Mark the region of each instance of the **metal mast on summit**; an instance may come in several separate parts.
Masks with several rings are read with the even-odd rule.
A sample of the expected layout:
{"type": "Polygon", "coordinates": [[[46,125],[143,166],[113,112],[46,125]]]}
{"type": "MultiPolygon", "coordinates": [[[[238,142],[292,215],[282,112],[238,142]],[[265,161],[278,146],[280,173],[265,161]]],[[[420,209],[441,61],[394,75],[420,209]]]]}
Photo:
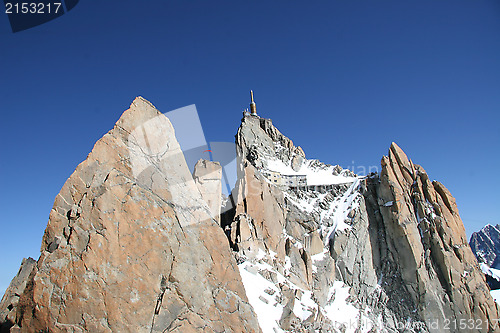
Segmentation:
{"type": "Polygon", "coordinates": [[[256,103],[255,105],[253,91],[252,89],[250,92],[251,99],[250,108],[251,115],[257,115],[256,108],[256,103]]]}

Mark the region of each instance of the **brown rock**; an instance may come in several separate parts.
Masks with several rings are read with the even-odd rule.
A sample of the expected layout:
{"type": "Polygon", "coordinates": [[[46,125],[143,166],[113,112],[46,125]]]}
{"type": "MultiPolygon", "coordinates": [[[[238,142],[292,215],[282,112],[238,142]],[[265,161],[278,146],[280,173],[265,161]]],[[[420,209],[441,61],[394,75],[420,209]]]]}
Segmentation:
{"type": "MultiPolygon", "coordinates": [[[[296,286],[313,292],[318,306],[325,306],[328,300],[328,290],[336,277],[350,286],[351,301],[360,309],[365,309],[374,322],[382,321],[388,331],[397,331],[400,324],[409,321],[420,326],[419,332],[443,332],[445,320],[458,322],[473,319],[482,323],[480,329],[461,330],[452,328],[449,332],[497,332],[494,321],[498,316],[498,308],[491,298],[483,276],[465,238],[465,231],[459,216],[455,200],[441,183],[430,181],[424,169],[413,163],[396,143],[391,144],[388,156],[383,158],[380,178],[373,176],[364,180],[359,188],[358,206],[347,214],[349,228],[337,231],[327,240],[320,238],[318,232],[329,221],[323,221],[314,214],[295,206],[294,201],[310,197],[299,190],[283,194],[286,189],[270,185],[260,174],[260,170],[266,167],[268,159],[279,159],[296,170],[298,165],[295,149],[290,139],[284,139],[268,119],[245,117],[235,139],[240,159],[238,185],[232,195],[236,200],[235,218],[230,226],[230,238],[245,260],[267,262],[296,286]],[[251,257],[258,249],[278,253],[276,257],[251,257]],[[313,260],[310,256],[322,252],[324,244],[329,244],[330,256],[318,256],[313,260]]],[[[297,331],[308,321],[296,317],[292,312],[294,300],[281,285],[280,302],[284,307],[280,323],[282,329],[297,331]]],[[[314,323],[315,327],[330,331],[328,322],[319,314],[314,323]]],[[[329,201],[318,204],[322,210],[328,209],[329,201]]],[[[340,167],[333,172],[345,174],[340,167]]],[[[339,194],[332,189],[331,198],[339,194]]],[[[267,275],[260,274],[271,282],[267,275]]]]}
{"type": "MultiPolygon", "coordinates": [[[[294,205],[292,201],[284,197],[284,187],[278,187],[268,182],[261,172],[266,166],[269,159],[279,159],[297,171],[302,164],[305,156],[301,148],[294,146],[292,141],[284,136],[274,127],[269,119],[250,117],[244,118],[236,136],[236,143],[239,160],[239,171],[237,184],[232,194],[235,204],[234,217],[228,225],[228,234],[234,249],[238,252],[239,260],[269,267],[265,269],[258,270],[258,274],[273,284],[277,291],[272,302],[279,302],[284,308],[278,321],[280,328],[287,331],[310,332],[313,326],[326,332],[332,331],[329,320],[323,317],[317,308],[311,308],[310,320],[299,318],[294,314],[294,304],[299,301],[304,291],[309,290],[315,294],[310,296],[324,307],[330,299],[330,288],[334,282],[335,272],[334,261],[327,255],[319,256],[313,260],[312,255],[324,252],[324,245],[318,231],[319,214],[310,215],[294,205]],[[281,281],[277,274],[284,277],[288,282],[281,281]]],[[[255,306],[259,306],[264,300],[257,298],[255,306]]],[[[266,293],[262,298],[270,300],[266,293]]],[[[271,331],[273,327],[262,328],[271,331]]],[[[258,292],[252,289],[252,293],[258,292]]]]}
{"type": "MultiPolygon", "coordinates": [[[[467,242],[464,227],[459,215],[455,199],[440,182],[431,182],[422,167],[414,165],[394,142],[389,150],[389,156],[382,159],[381,183],[378,192],[382,202],[394,202],[391,206],[379,205],[386,231],[388,245],[400,269],[405,287],[409,292],[418,307],[419,314],[425,322],[436,322],[468,320],[472,318],[482,323],[481,328],[452,329],[453,332],[499,332],[500,328],[495,324],[494,319],[499,317],[499,309],[491,297],[483,275],[467,242]]],[[[442,332],[442,326],[434,331],[430,325],[429,330],[433,332],[442,332]]]]}
{"type": "Polygon", "coordinates": [[[198,332],[228,331],[235,332],[260,332],[254,313],[248,303],[235,261],[222,231],[213,220],[209,210],[190,174],[169,120],[141,97],[135,99],[129,110],[125,111],[112,130],[96,143],[92,151],[69,178],[56,198],[43,239],[37,273],[33,274],[20,300],[17,320],[22,332],[48,331],[53,332],[198,332]]]}
{"type": "Polygon", "coordinates": [[[194,180],[201,194],[202,198],[208,205],[212,218],[220,224],[221,203],[222,187],[221,182],[222,172],[222,168],[218,162],[213,162],[201,159],[195,164],[193,175],[194,180]]]}
{"type": "MultiPolygon", "coordinates": [[[[284,259],[284,245],[283,230],[285,223],[283,196],[282,192],[274,186],[268,184],[256,169],[252,165],[248,164],[243,169],[244,178],[238,180],[235,192],[236,204],[235,215],[246,214],[252,218],[252,224],[255,229],[255,234],[260,238],[255,241],[260,241],[265,243],[267,248],[277,253],[279,258],[284,259]]],[[[255,247],[252,251],[256,251],[255,247]]]]}
{"type": "Polygon", "coordinates": [[[324,248],[323,242],[320,237],[318,231],[317,232],[316,230],[311,233],[304,236],[304,244],[305,248],[311,256],[323,252],[324,248]]]}

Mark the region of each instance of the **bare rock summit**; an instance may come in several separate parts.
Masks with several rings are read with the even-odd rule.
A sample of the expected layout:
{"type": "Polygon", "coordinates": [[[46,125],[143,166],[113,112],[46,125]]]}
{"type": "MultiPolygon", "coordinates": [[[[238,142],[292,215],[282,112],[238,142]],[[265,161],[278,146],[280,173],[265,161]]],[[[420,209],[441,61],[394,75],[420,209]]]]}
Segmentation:
{"type": "Polygon", "coordinates": [[[170,121],[145,99],[138,97],[122,115],[112,130],[97,142],[85,161],[81,163],[67,181],[56,198],[42,242],[41,253],[18,304],[14,330],[24,332],[260,332],[252,307],[248,303],[235,260],[223,232],[213,218],[210,209],[202,198],[185,161],[170,121]]]}
{"type": "Polygon", "coordinates": [[[500,330],[496,321],[499,317],[499,308],[489,294],[489,289],[475,257],[467,241],[464,226],[460,218],[455,199],[442,183],[430,180],[426,172],[421,166],[414,164],[396,144],[392,143],[388,156],[383,157],[378,191],[380,208],[384,223],[387,246],[392,258],[398,267],[401,275],[403,287],[409,294],[422,321],[426,323],[430,331],[438,332],[444,329],[444,322],[465,322],[471,319],[481,323],[481,326],[452,327],[451,331],[462,332],[496,332],[500,330]],[[430,323],[440,323],[438,330],[434,329],[430,323]]]}

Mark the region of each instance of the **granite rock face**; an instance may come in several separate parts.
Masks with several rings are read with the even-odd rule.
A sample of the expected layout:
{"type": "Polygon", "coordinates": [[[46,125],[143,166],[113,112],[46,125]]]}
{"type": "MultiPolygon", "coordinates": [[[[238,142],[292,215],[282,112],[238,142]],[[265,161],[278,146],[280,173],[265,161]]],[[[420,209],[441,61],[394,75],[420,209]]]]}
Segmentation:
{"type": "Polygon", "coordinates": [[[220,223],[222,188],[221,182],[222,174],[222,168],[219,163],[200,159],[195,165],[193,173],[193,178],[201,194],[202,198],[207,204],[211,213],[211,217],[219,223],[220,223]]]}
{"type": "Polygon", "coordinates": [[[57,195],[42,242],[40,258],[19,301],[16,322],[23,332],[260,332],[259,327],[245,294],[236,263],[223,232],[215,221],[189,171],[169,120],[150,103],[139,96],[121,117],[112,130],[97,142],[85,161],[80,164],[57,195]]]}
{"type": "MultiPolygon", "coordinates": [[[[464,227],[459,215],[456,201],[444,185],[436,181],[430,181],[428,175],[422,167],[413,163],[397,145],[393,143],[387,156],[382,159],[382,171],[380,175],[380,184],[377,190],[379,207],[383,220],[387,248],[399,270],[404,288],[409,294],[422,321],[426,323],[443,323],[447,320],[459,322],[474,319],[481,323],[481,327],[452,328],[457,332],[496,332],[500,330],[494,320],[499,318],[499,309],[491,297],[478,263],[467,242],[464,227]]],[[[437,330],[428,325],[429,331],[438,332],[443,331],[443,325],[437,330]]]]}
{"type": "Polygon", "coordinates": [[[234,250],[238,252],[240,270],[251,303],[255,308],[262,328],[288,331],[317,330],[355,332],[352,328],[382,332],[500,332],[495,320],[499,317],[498,307],[492,299],[484,277],[465,237],[465,232],[454,198],[440,182],[431,182],[424,168],[412,163],[396,144],[392,144],[388,155],[381,160],[382,172],[362,178],[337,166],[333,167],[332,174],[345,177],[345,183],[299,188],[276,186],[266,175],[280,164],[282,172],[295,173],[306,165],[311,172],[328,169],[328,165],[306,159],[304,153],[272,126],[270,120],[245,115],[236,137],[240,176],[232,198],[236,203],[231,221],[225,224],[226,232],[234,250]],[[252,287],[252,280],[262,278],[268,282],[268,289],[259,291],[252,287]],[[281,314],[273,321],[261,322],[272,310],[281,314]],[[343,316],[337,317],[330,310],[334,304],[343,316]],[[450,323],[470,323],[464,328],[450,323]],[[340,296],[346,289],[349,297],[340,296]],[[345,301],[339,309],[340,299],[345,301]],[[250,297],[257,292],[259,297],[250,297]]]}
{"type": "MultiPolygon", "coordinates": [[[[350,321],[370,320],[353,305],[346,302],[347,286],[337,282],[335,262],[325,245],[326,234],[332,231],[333,217],[326,213],[350,194],[350,187],[342,184],[322,193],[314,191],[291,190],[275,185],[266,178],[265,172],[271,165],[282,164],[296,172],[306,165],[315,170],[323,170],[329,167],[316,160],[307,161],[304,152],[276,129],[269,120],[251,116],[245,116],[236,136],[236,143],[239,160],[239,178],[232,195],[235,206],[232,217],[225,225],[227,235],[233,248],[237,252],[240,269],[250,302],[256,311],[262,329],[266,332],[330,332],[345,331],[350,321]],[[312,209],[304,209],[298,202],[309,202],[312,209]]],[[[347,170],[331,167],[339,175],[347,170]]]]}
{"type": "Polygon", "coordinates": [[[19,270],[16,276],[14,277],[6,291],[0,303],[0,332],[9,332],[9,330],[15,323],[17,306],[19,299],[25,288],[28,280],[36,265],[36,261],[30,257],[23,259],[19,270]]]}
{"type": "Polygon", "coordinates": [[[239,157],[248,161],[257,168],[261,168],[266,167],[269,157],[275,157],[287,164],[292,162],[292,167],[296,169],[300,167],[305,155],[301,147],[294,145],[292,140],[282,134],[277,128],[272,125],[272,121],[268,119],[251,116],[244,116],[240,127],[236,136],[236,143],[239,157]]]}

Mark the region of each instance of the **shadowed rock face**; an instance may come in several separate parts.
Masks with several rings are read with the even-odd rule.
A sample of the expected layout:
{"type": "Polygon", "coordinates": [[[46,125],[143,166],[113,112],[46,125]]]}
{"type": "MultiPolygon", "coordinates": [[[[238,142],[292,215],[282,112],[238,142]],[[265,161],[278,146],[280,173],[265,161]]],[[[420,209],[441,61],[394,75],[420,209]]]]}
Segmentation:
{"type": "Polygon", "coordinates": [[[254,313],[248,304],[235,261],[222,231],[214,220],[189,171],[169,120],[155,109],[149,102],[139,97],[121,117],[113,129],[97,142],[85,161],[80,164],[57,195],[42,242],[40,258],[19,302],[16,321],[23,332],[161,332],[260,332],[254,313]]]}
{"type": "Polygon", "coordinates": [[[500,269],[500,225],[493,226],[491,225],[487,225],[478,232],[472,233],[470,240],[470,245],[479,262],[484,263],[493,268],[500,269]]]}
{"type": "Polygon", "coordinates": [[[9,329],[14,325],[16,318],[16,311],[19,297],[23,292],[26,286],[26,284],[36,264],[35,260],[31,258],[24,258],[22,261],[18,274],[14,277],[6,291],[0,303],[0,332],[9,332],[9,329]]]}

